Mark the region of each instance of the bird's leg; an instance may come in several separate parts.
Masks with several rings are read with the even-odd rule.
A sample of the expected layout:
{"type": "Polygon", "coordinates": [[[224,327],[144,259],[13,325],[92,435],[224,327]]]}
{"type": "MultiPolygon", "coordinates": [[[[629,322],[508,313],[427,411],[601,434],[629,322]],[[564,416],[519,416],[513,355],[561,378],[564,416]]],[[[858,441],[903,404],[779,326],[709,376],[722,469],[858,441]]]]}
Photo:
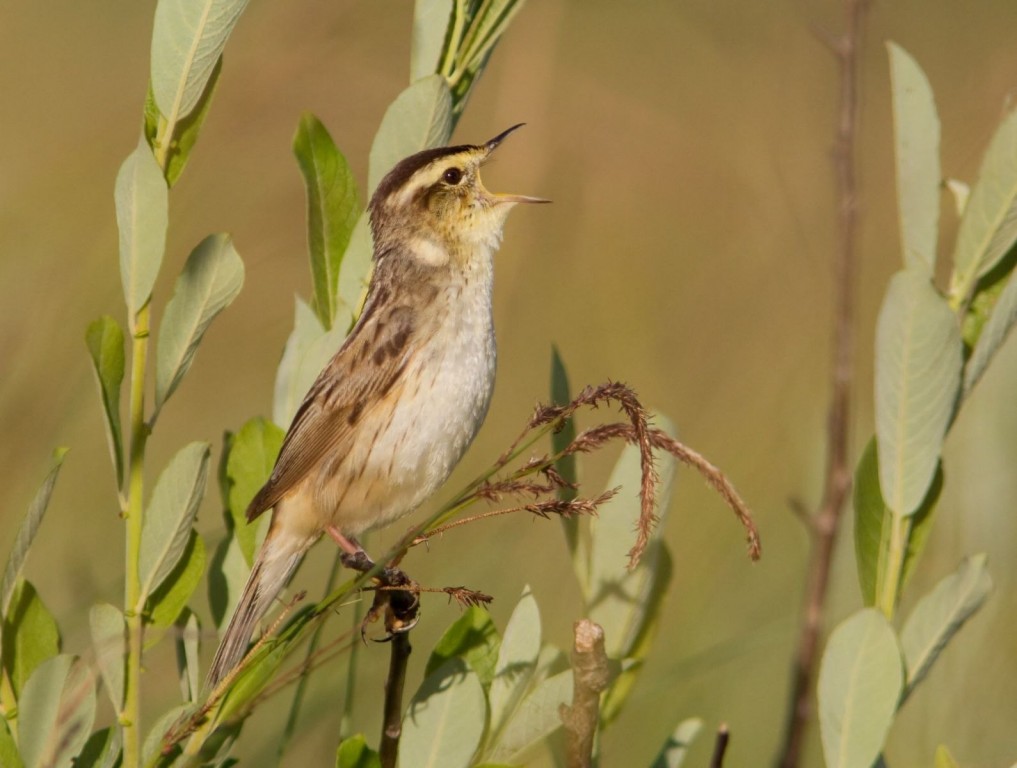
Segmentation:
{"type": "Polygon", "coordinates": [[[329,536],[335,541],[342,551],[340,553],[340,560],[343,566],[363,573],[372,569],[375,564],[356,539],[346,537],[334,526],[328,526],[326,530],[329,536]]]}

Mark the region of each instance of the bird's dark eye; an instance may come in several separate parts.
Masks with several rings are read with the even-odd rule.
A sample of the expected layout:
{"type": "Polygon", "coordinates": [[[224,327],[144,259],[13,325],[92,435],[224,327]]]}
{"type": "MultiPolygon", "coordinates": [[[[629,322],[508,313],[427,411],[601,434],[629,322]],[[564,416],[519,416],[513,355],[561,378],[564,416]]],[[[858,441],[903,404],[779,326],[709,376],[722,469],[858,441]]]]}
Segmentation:
{"type": "Polygon", "coordinates": [[[443,180],[450,185],[456,185],[462,180],[463,174],[462,169],[455,167],[446,169],[443,175],[443,180]]]}

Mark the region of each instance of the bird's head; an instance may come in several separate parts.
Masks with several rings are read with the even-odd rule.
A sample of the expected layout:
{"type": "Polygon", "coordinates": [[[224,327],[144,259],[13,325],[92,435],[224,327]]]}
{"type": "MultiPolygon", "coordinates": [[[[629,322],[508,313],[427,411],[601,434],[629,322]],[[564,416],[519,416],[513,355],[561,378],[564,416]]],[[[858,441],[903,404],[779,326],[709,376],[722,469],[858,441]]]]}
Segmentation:
{"type": "Polygon", "coordinates": [[[508,211],[517,203],[542,203],[548,200],[523,195],[490,193],[481,183],[480,169],[507,135],[521,127],[520,123],[483,144],[447,147],[424,150],[399,162],[381,181],[370,202],[369,211],[376,252],[382,253],[397,249],[408,253],[423,262],[437,266],[453,261],[467,263],[479,253],[488,254],[497,246],[508,211]]]}

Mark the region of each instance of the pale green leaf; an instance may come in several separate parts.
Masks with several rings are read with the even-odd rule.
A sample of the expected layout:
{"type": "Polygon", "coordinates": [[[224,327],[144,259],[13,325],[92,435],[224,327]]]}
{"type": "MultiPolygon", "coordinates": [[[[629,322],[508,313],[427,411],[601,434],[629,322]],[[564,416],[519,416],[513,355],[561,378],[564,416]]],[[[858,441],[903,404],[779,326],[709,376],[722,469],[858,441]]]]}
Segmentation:
{"type": "Polygon", "coordinates": [[[215,69],[230,34],[247,4],[247,0],[159,0],[156,7],[151,52],[151,67],[152,89],[161,112],[170,124],[174,124],[188,115],[198,104],[215,69]]]}
{"type": "Polygon", "coordinates": [[[119,237],[120,270],[125,300],[128,309],[129,325],[133,331],[136,313],[149,301],[163,259],[168,221],[168,189],[160,169],[143,137],[137,147],[121,166],[115,183],[115,203],[119,237]]]}
{"type": "Polygon", "coordinates": [[[47,766],[68,766],[87,741],[95,716],[95,701],[94,678],[86,665],[75,657],[67,655],[58,655],[41,664],[28,681],[19,700],[18,727],[21,758],[28,768],[47,766]]]}
{"type": "Polygon", "coordinates": [[[64,459],[68,451],[68,448],[59,448],[53,453],[52,466],[30,505],[27,514],[20,526],[6,563],[3,580],[0,586],[0,618],[7,618],[14,592],[34,540],[46,511],[64,459]]]}
{"type": "Polygon", "coordinates": [[[977,279],[988,272],[1006,253],[1017,239],[1017,111],[1012,111],[1003,121],[993,138],[983,159],[978,179],[971,191],[958,232],[954,256],[954,269],[951,281],[951,298],[957,305],[966,300],[977,279]]]}
{"type": "Polygon", "coordinates": [[[348,333],[348,324],[337,321],[330,331],[325,331],[311,308],[303,300],[296,298],[294,328],[286,343],[275,381],[273,413],[273,422],[282,427],[288,426],[307,392],[323,368],[340,348],[348,333]]]}
{"type": "Polygon", "coordinates": [[[966,559],[956,573],[946,577],[928,594],[918,602],[901,631],[900,639],[907,670],[907,685],[904,698],[908,696],[926,675],[945,646],[964,624],[982,605],[992,589],[992,582],[986,566],[987,556],[980,554],[966,559]]]}
{"type": "Polygon", "coordinates": [[[687,756],[690,745],[702,729],[703,721],[698,718],[692,718],[681,721],[665,743],[652,764],[650,768],[681,768],[687,756]]]}
{"type": "Polygon", "coordinates": [[[0,717],[0,764],[6,768],[24,768],[24,764],[22,761],[14,738],[10,731],[7,719],[0,717]]]}
{"type": "Polygon", "coordinates": [[[232,520],[234,533],[248,566],[252,566],[257,544],[258,520],[247,523],[246,510],[256,494],[269,479],[284,438],[284,432],[276,425],[260,417],[255,417],[246,422],[233,438],[226,464],[228,510],[232,520]]]}
{"type": "MultiPolygon", "coordinates": [[[[74,768],[113,768],[117,765],[122,744],[121,728],[111,726],[91,734],[80,752],[74,759],[73,764],[74,768]]],[[[6,766],[7,763],[0,761],[0,765],[6,766]]]]}
{"type": "Polygon", "coordinates": [[[106,433],[118,489],[123,486],[123,442],[120,411],[120,398],[125,369],[124,335],[118,323],[111,317],[104,315],[91,323],[86,332],[86,343],[92,362],[106,419],[106,433]]]}
{"type": "Polygon", "coordinates": [[[896,44],[888,41],[894,126],[899,223],[904,264],[931,277],[935,267],[939,214],[939,191],[941,179],[939,152],[940,126],[932,91],[924,72],[910,55],[896,44]]]}
{"type": "Polygon", "coordinates": [[[99,603],[90,608],[89,619],[92,641],[100,673],[108,695],[116,712],[120,712],[123,705],[126,645],[125,640],[125,624],[123,614],[115,607],[106,603],[99,603]]]}
{"type": "MultiPolygon", "coordinates": [[[[589,541],[584,537],[580,517],[560,517],[573,568],[573,572],[580,584],[581,591],[584,595],[589,593],[589,541]]],[[[550,383],[551,405],[560,406],[567,405],[571,400],[570,385],[567,371],[557,346],[552,345],[550,383]]],[[[574,420],[570,418],[565,421],[562,428],[552,434],[552,451],[557,454],[564,450],[574,439],[576,434],[574,420]]],[[[576,457],[574,453],[559,458],[555,463],[555,469],[564,480],[575,485],[578,479],[576,457]]],[[[558,497],[567,501],[574,499],[577,494],[576,488],[565,487],[558,490],[558,497]]]]}
{"type": "Polygon", "coordinates": [[[417,0],[414,4],[414,13],[411,43],[410,70],[410,83],[438,71],[441,57],[449,31],[449,27],[455,0],[417,0]]]}
{"type": "Polygon", "coordinates": [[[472,19],[459,47],[456,57],[456,69],[460,73],[453,92],[456,114],[461,113],[473,85],[480,76],[495,46],[516,14],[522,7],[525,0],[488,0],[480,5],[472,19]]]}
{"type": "MultiPolygon", "coordinates": [[[[881,591],[880,586],[888,576],[886,572],[893,520],[893,513],[883,500],[879,487],[877,447],[875,438],[869,441],[856,469],[853,487],[854,529],[856,563],[863,600],[866,605],[875,605],[881,591]]],[[[928,491],[919,508],[911,518],[900,582],[897,586],[898,593],[906,585],[923,550],[931,529],[943,484],[943,471],[939,466],[928,491]]]]}
{"type": "Polygon", "coordinates": [[[462,659],[454,658],[426,678],[412,700],[403,721],[400,748],[400,768],[467,768],[483,736],[487,708],[482,686],[476,676],[466,665],[462,659]]]}
{"type": "Polygon", "coordinates": [[[181,614],[176,624],[179,630],[176,645],[176,653],[178,676],[182,697],[185,702],[196,703],[201,693],[201,681],[199,656],[201,631],[200,622],[196,614],[188,610],[181,614]]]}
{"type": "Polygon", "coordinates": [[[939,745],[936,750],[934,760],[934,768],[961,768],[955,760],[947,747],[943,745],[939,745]]]}
{"type": "Polygon", "coordinates": [[[146,619],[153,627],[166,628],[174,624],[190,600],[201,581],[206,561],[206,549],[203,538],[192,528],[183,551],[176,564],[160,585],[150,594],[146,608],[146,619]]]}
{"type": "Polygon", "coordinates": [[[164,124],[164,130],[170,127],[165,124],[165,117],[159,110],[150,81],[144,107],[144,135],[154,154],[159,148],[156,143],[163,140],[171,141],[164,160],[165,176],[168,185],[171,189],[183,172],[209,110],[222,68],[222,57],[220,56],[203,90],[196,107],[185,117],[177,121],[173,129],[173,137],[159,137],[160,122],[164,124]]]}
{"type": "Polygon", "coordinates": [[[156,414],[173,392],[189,369],[202,338],[213,319],[234,300],[240,291],[244,280],[244,267],[229,235],[215,234],[207,237],[192,251],[176,283],[173,295],[166,307],[159,333],[156,360],[156,414]]]}
{"type": "Polygon", "coordinates": [[[208,582],[210,607],[215,625],[221,629],[235,610],[251,570],[234,535],[220,543],[210,568],[208,582]]]}
{"type": "Polygon", "coordinates": [[[141,611],[148,597],[174,569],[184,552],[191,534],[192,525],[205,488],[210,451],[209,444],[202,442],[195,442],[186,446],[175,455],[158,479],[144,518],[139,557],[139,577],[142,585],[141,594],[136,610],[141,611]]]}
{"type": "Polygon", "coordinates": [[[364,735],[359,733],[342,740],[337,751],[335,768],[381,768],[380,758],[378,754],[367,745],[364,735]]]}
{"type": "Polygon", "coordinates": [[[305,183],[308,217],[308,237],[315,308],[322,327],[331,328],[338,309],[338,280],[341,263],[360,213],[356,184],[345,158],[337,148],[325,127],[314,115],[308,113],[302,117],[293,142],[293,149],[305,183]]]}
{"type": "Polygon", "coordinates": [[[555,675],[535,686],[522,701],[500,733],[493,747],[486,757],[493,762],[525,764],[528,753],[539,743],[563,725],[559,712],[561,706],[571,703],[573,690],[573,670],[566,670],[555,675]]]}
{"type": "Polygon", "coordinates": [[[979,335],[964,371],[964,396],[967,397],[985,372],[991,360],[1005,341],[1017,320],[1017,273],[1012,273],[1008,279],[979,335]]]}
{"type": "Polygon", "coordinates": [[[875,394],[876,430],[879,448],[879,480],[883,499],[898,515],[910,515],[917,511],[933,479],[938,464],[943,439],[951,419],[958,391],[962,366],[962,342],[956,317],[925,275],[905,269],[892,278],[878,319],[876,337],[875,394]]]}
{"type": "Polygon", "coordinates": [[[55,620],[46,607],[30,582],[18,580],[3,624],[2,647],[2,661],[16,696],[38,666],[60,652],[60,634],[55,620]]]}
{"type": "MultiPolygon", "coordinates": [[[[343,315],[347,325],[351,324],[354,317],[359,315],[360,309],[366,298],[366,294],[373,266],[373,244],[368,214],[364,211],[354,227],[349,244],[340,267],[339,278],[337,290],[340,302],[340,312],[347,311],[349,316],[343,315]]],[[[333,325],[342,327],[342,323],[338,321],[333,325]]]]}
{"type": "Polygon", "coordinates": [[[827,768],[870,768],[879,755],[895,713],[903,682],[902,660],[896,636],[883,614],[871,607],[859,611],[840,624],[831,635],[821,662],[818,684],[819,716],[822,744],[827,768]]]}
{"type": "Polygon", "coordinates": [[[182,704],[171,708],[163,713],[150,728],[144,740],[142,747],[142,758],[141,765],[150,766],[162,750],[164,736],[170,730],[180,717],[192,709],[192,704],[182,704]]]}
{"type": "Polygon", "coordinates": [[[369,190],[373,193],[381,179],[401,160],[421,150],[446,145],[451,133],[451,100],[445,79],[436,74],[416,81],[398,95],[388,107],[372,144],[369,157],[369,190]]]}
{"type": "Polygon", "coordinates": [[[491,713],[491,733],[498,733],[508,721],[524,695],[534,670],[541,646],[541,623],[538,605],[527,585],[505,628],[489,693],[491,713]]]}
{"type": "Polygon", "coordinates": [[[442,635],[431,654],[425,668],[425,676],[430,675],[451,658],[461,657],[476,674],[482,685],[487,688],[491,683],[495,675],[501,639],[488,611],[481,606],[472,606],[466,610],[442,635]]]}

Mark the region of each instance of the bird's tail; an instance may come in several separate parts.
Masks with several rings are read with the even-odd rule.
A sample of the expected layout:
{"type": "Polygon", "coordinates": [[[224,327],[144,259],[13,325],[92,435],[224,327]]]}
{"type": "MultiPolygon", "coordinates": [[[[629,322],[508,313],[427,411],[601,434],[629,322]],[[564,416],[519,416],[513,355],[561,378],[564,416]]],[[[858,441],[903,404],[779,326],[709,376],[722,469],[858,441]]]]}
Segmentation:
{"type": "Polygon", "coordinates": [[[311,542],[284,535],[274,536],[270,533],[262,546],[238,604],[223,635],[208,673],[206,684],[211,691],[243,660],[255,625],[269,609],[273,601],[286,584],[311,542]]]}

